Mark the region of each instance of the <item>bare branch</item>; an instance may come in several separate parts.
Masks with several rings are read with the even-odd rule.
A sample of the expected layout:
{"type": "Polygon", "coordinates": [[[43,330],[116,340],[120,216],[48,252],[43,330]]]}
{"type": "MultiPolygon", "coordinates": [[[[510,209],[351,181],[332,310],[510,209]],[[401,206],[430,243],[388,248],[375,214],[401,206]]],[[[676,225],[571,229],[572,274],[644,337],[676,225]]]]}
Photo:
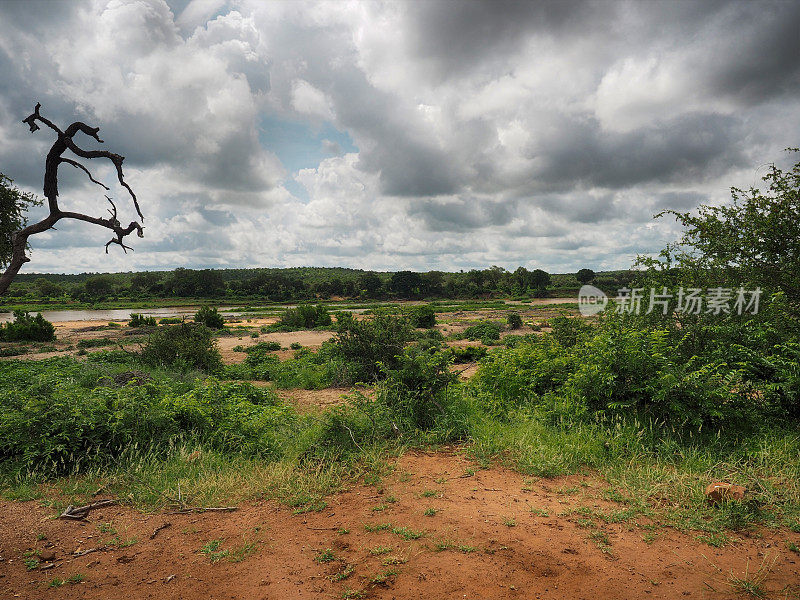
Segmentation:
{"type": "Polygon", "coordinates": [[[45,218],[12,234],[12,257],[7,269],[0,277],[0,294],[4,294],[13,279],[24,264],[30,260],[25,254],[28,238],[32,235],[51,229],[60,219],[74,219],[103,227],[112,230],[115,236],[104,245],[107,254],[110,244],[117,244],[126,252],[133,249],[124,243],[124,238],[136,231],[138,237],[143,237],[143,227],[139,222],[133,221],[124,229],[117,218],[117,207],[109,196],[105,196],[111,205],[109,210],[110,218],[94,217],[86,214],[61,210],[58,204],[58,166],[64,162],[84,171],[92,182],[108,190],[107,186],[94,178],[88,168],[77,161],[62,156],[68,149],[78,156],[86,159],[106,158],[114,164],[119,182],[131,196],[138,215],[142,221],[143,217],[136,195],[125,180],[122,167],[124,156],[103,150],[85,150],[76,145],[72,138],[80,132],[94,139],[99,143],[104,143],[99,136],[99,128],[92,127],[82,122],[74,122],[64,131],[40,114],[41,104],[37,103],[33,113],[22,121],[29,126],[31,133],[41,129],[37,122],[44,124],[58,134],[46,158],[44,182],[44,192],[51,212],[45,218]]]}
{"type": "Polygon", "coordinates": [[[89,170],[82,164],[67,158],[61,157],[61,162],[69,164],[84,171],[92,182],[97,184],[104,188],[104,189],[109,190],[107,186],[101,182],[95,180],[89,170]]]}

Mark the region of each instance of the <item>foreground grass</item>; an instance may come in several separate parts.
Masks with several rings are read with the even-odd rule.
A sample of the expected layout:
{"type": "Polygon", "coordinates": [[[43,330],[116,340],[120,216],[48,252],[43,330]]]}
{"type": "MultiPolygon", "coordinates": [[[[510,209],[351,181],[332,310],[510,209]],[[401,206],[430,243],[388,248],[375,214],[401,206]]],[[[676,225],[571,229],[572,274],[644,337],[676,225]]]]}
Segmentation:
{"type": "Polygon", "coordinates": [[[13,500],[36,500],[55,509],[89,501],[98,492],[118,498],[140,510],[153,510],[181,506],[218,506],[255,499],[277,500],[298,511],[323,510],[326,496],[356,482],[377,483],[392,469],[393,459],[407,449],[455,443],[481,466],[503,465],[532,476],[546,478],[579,473],[605,482],[604,498],[620,504],[620,511],[583,515],[597,521],[639,519],[697,532],[711,545],[725,544],[729,532],[759,526],[800,528],[800,434],[797,429],[770,427],[748,432],[674,431],[657,422],[628,419],[559,420],[533,412],[515,411],[501,419],[489,416],[479,402],[458,385],[452,392],[447,416],[426,432],[403,426],[402,438],[377,436],[371,420],[388,418],[372,412],[365,399],[315,415],[298,415],[268,390],[257,390],[246,384],[223,384],[196,374],[177,374],[150,369],[148,383],[131,382],[115,388],[110,381],[137,366],[120,353],[107,353],[83,364],[68,358],[37,362],[11,361],[0,365],[0,423],[8,434],[18,433],[21,441],[1,446],[8,455],[0,455],[0,495],[13,500]],[[703,492],[707,484],[718,479],[744,485],[749,489],[749,500],[713,509],[706,504],[703,492]],[[52,443],[58,463],[10,456],[30,439],[29,452],[42,452],[44,442],[52,443]],[[87,446],[110,418],[120,426],[106,433],[114,441],[103,446],[102,452],[114,452],[111,460],[95,446],[87,446]],[[176,433],[148,446],[147,439],[171,426],[176,433]],[[94,448],[95,455],[72,456],[72,447],[94,448]],[[30,438],[31,427],[41,428],[40,438],[30,438]],[[59,447],[57,437],[65,435],[64,442],[69,453],[59,447]]]}
{"type": "Polygon", "coordinates": [[[748,434],[690,432],[681,434],[665,430],[661,424],[619,419],[610,424],[573,422],[556,424],[521,415],[516,421],[503,423],[484,418],[474,425],[469,451],[483,466],[498,462],[523,473],[545,478],[578,473],[600,477],[608,484],[604,498],[626,506],[626,519],[644,516],[670,527],[714,534],[745,529],[754,525],[785,526],[800,531],[800,433],[792,429],[769,428],[748,434]],[[724,481],[746,486],[749,498],[744,502],[731,502],[719,507],[709,506],[704,495],[705,486],[714,481],[724,481]]]}

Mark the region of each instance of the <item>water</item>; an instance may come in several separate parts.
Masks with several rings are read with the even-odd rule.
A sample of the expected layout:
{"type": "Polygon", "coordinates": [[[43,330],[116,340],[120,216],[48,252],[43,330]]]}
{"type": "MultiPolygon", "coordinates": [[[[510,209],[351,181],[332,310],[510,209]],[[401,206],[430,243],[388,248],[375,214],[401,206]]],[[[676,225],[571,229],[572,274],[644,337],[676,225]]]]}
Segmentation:
{"type": "MultiPolygon", "coordinates": [[[[129,319],[132,312],[154,317],[158,319],[169,317],[192,317],[199,307],[183,307],[163,307],[152,309],[102,309],[62,310],[42,311],[43,317],[51,322],[82,321],[124,321],[129,319]]],[[[231,307],[218,309],[226,316],[239,316],[245,313],[232,312],[231,307]]],[[[0,322],[5,322],[13,320],[13,313],[0,313],[0,322]]]]}

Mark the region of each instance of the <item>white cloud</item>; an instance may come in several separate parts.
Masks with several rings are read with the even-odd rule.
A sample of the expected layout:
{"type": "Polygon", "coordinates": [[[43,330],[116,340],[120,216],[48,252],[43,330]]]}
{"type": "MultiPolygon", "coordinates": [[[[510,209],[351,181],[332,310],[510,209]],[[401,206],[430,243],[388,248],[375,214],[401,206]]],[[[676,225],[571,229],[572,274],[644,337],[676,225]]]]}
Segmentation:
{"type": "MultiPolygon", "coordinates": [[[[448,3],[282,2],[194,0],[175,16],[160,0],[95,1],[58,5],[56,16],[29,21],[22,4],[3,3],[0,18],[0,74],[8,84],[0,93],[0,132],[9,143],[0,148],[0,167],[13,169],[26,186],[39,186],[46,131],[32,136],[18,123],[40,97],[46,113],[63,123],[78,117],[99,125],[110,149],[126,155],[129,178],[142,200],[148,234],[133,256],[82,255],[76,266],[65,266],[58,242],[83,243],[79,235],[48,239],[31,267],[66,269],[217,264],[246,266],[320,264],[380,268],[468,268],[493,264],[561,269],[626,266],[636,251],[654,251],[676,233],[668,223],[651,224],[651,213],[671,205],[686,210],[703,201],[725,201],[728,186],[758,183],[752,168],[780,157],[779,149],[798,143],[800,69],[792,56],[800,11],[785,2],[762,5],[655,2],[644,4],[497,3],[448,3]],[[351,140],[357,151],[327,129],[330,125],[351,140]],[[279,144],[261,144],[272,134],[287,137],[279,144]],[[317,166],[292,172],[313,159],[317,166]]],[[[63,201],[88,210],[104,210],[102,196],[77,173],[63,174],[63,201]]]]}

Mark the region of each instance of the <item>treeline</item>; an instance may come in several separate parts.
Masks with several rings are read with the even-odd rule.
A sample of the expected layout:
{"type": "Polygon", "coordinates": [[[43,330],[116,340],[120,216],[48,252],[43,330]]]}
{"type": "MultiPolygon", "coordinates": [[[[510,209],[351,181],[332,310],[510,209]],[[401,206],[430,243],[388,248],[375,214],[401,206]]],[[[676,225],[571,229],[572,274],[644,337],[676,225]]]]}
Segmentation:
{"type": "Polygon", "coordinates": [[[419,272],[410,271],[380,272],[340,268],[238,269],[191,269],[179,268],[172,271],[100,274],[60,275],[20,275],[9,291],[8,298],[18,301],[63,302],[89,302],[181,298],[252,299],[279,302],[301,301],[340,298],[355,300],[446,298],[537,297],[575,293],[582,283],[590,282],[613,293],[632,279],[632,271],[619,271],[596,274],[587,268],[573,274],[550,274],[540,269],[529,270],[521,266],[512,272],[496,265],[486,269],[452,273],[439,271],[419,272]]]}

